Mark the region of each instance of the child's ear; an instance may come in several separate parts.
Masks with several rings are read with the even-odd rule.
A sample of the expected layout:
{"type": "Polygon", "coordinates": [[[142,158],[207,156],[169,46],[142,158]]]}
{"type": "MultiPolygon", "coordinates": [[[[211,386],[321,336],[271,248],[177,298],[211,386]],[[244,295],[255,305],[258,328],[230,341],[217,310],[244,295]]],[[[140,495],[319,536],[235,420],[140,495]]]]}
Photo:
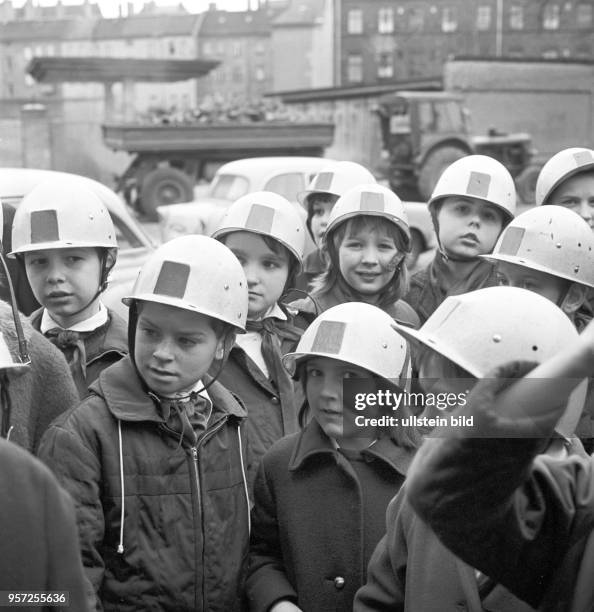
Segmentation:
{"type": "Polygon", "coordinates": [[[108,248],[105,257],[105,265],[108,270],[112,269],[116,262],[116,257],[117,257],[115,249],[108,248]]]}
{"type": "Polygon", "coordinates": [[[582,306],[586,299],[588,290],[586,286],[575,283],[572,282],[560,306],[563,311],[567,314],[573,314],[582,306]]]}

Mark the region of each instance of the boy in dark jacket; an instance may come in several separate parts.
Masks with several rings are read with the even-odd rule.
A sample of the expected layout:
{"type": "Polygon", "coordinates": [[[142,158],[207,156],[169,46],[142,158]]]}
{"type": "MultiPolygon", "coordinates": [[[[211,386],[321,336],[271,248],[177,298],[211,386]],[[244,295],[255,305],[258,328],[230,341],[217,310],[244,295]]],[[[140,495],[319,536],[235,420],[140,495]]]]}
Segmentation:
{"type": "Polygon", "coordinates": [[[410,304],[423,324],[447,296],[460,294],[497,284],[494,266],[479,256],[491,252],[502,230],[515,216],[516,196],[513,178],[502,164],[492,158],[481,155],[471,155],[458,160],[446,168],[438,181],[428,204],[438,241],[438,249],[433,260],[426,269],[419,271],[412,276],[408,293],[403,298],[410,304]]]}
{"type": "Polygon", "coordinates": [[[87,396],[89,384],[97,378],[100,372],[126,354],[126,325],[122,318],[102,304],[100,297],[107,284],[107,276],[117,260],[117,246],[115,230],[108,211],[97,196],[85,186],[70,178],[54,178],[37,186],[24,198],[15,215],[13,224],[11,256],[18,256],[25,268],[28,279],[36,298],[44,307],[31,314],[32,325],[54,343],[65,355],[81,398],[87,396]]]}
{"type": "Polygon", "coordinates": [[[241,265],[230,251],[217,241],[201,236],[185,236],[166,243],[143,266],[131,296],[124,301],[130,306],[129,356],[102,372],[90,395],[81,405],[60,417],[41,440],[40,456],[49,464],[76,501],[83,562],[96,594],[96,608],[116,611],[155,610],[174,612],[225,612],[240,609],[243,569],[248,544],[249,510],[241,425],[247,413],[232,395],[206,373],[215,364],[213,371],[218,375],[237,331],[244,330],[247,307],[247,285],[241,265]]]}

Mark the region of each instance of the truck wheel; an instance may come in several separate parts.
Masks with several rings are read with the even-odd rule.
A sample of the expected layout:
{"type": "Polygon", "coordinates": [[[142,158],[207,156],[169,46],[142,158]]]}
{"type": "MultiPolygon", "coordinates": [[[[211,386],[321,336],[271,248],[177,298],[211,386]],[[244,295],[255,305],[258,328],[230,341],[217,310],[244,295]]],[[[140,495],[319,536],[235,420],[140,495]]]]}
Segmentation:
{"type": "Polygon", "coordinates": [[[541,168],[537,166],[529,166],[522,171],[515,179],[516,190],[519,197],[524,204],[535,204],[535,192],[537,179],[541,168]]]}
{"type": "Polygon", "coordinates": [[[158,219],[156,211],[157,207],[176,203],[192,201],[193,197],[193,183],[189,176],[176,168],[168,167],[162,167],[152,171],[144,178],[140,190],[140,207],[143,214],[151,221],[155,221],[158,219]]]}
{"type": "Polygon", "coordinates": [[[435,150],[429,154],[419,172],[418,187],[421,196],[423,200],[428,201],[439,178],[445,169],[454,162],[469,154],[465,150],[458,147],[450,146],[444,146],[435,150]]]}

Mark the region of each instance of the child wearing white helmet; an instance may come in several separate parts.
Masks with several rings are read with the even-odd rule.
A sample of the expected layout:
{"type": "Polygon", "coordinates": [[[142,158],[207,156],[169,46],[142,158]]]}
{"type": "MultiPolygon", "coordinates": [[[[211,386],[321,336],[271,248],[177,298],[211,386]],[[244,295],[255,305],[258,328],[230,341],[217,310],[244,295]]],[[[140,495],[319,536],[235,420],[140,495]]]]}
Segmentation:
{"type": "MultiPolygon", "coordinates": [[[[409,351],[405,340],[392,329],[393,319],[379,308],[363,303],[345,303],[328,309],[307,328],[294,352],[285,355],[282,362],[302,382],[312,418],[300,433],[283,438],[270,449],[261,462],[256,482],[249,566],[246,588],[249,607],[255,612],[305,611],[310,612],[351,611],[355,592],[364,579],[365,568],[373,548],[385,531],[385,511],[387,504],[402,484],[415,446],[405,428],[378,428],[373,425],[354,427],[354,399],[360,391],[372,394],[380,390],[398,392],[405,387],[410,371],[409,351]],[[342,385],[348,381],[354,387],[345,395],[342,385]]],[[[392,414],[391,408],[383,414],[392,414]]]]}
{"type": "Polygon", "coordinates": [[[535,194],[536,205],[558,205],[571,209],[582,217],[594,232],[594,150],[581,147],[572,147],[561,151],[552,156],[542,168],[537,179],[535,194]]]}
{"type": "Polygon", "coordinates": [[[298,195],[298,199],[307,211],[306,225],[309,233],[317,248],[306,256],[303,263],[303,271],[297,282],[297,288],[308,289],[314,278],[325,271],[325,262],[322,248],[322,241],[331,211],[338,198],[352,188],[362,184],[374,184],[375,180],[372,174],[363,166],[354,162],[345,161],[331,163],[313,177],[306,191],[298,195]]]}
{"type": "Polygon", "coordinates": [[[159,247],[142,267],[131,295],[123,300],[129,307],[129,355],[103,372],[92,386],[92,395],[55,421],[43,438],[38,455],[50,466],[76,502],[83,561],[95,598],[94,610],[205,610],[223,612],[239,610],[249,530],[249,505],[242,433],[246,413],[235,397],[207,372],[220,372],[236,333],[244,331],[247,308],[247,284],[241,265],[227,247],[206,236],[182,236],[159,247]]]}
{"type": "Polygon", "coordinates": [[[414,327],[418,326],[418,317],[412,308],[400,298],[408,287],[408,276],[405,258],[411,247],[410,229],[403,203],[394,192],[378,184],[363,184],[350,189],[338,199],[330,214],[323,241],[323,248],[327,256],[327,267],[325,272],[315,280],[311,296],[313,300],[302,299],[292,305],[309,312],[323,312],[331,307],[345,302],[360,301],[378,306],[397,320],[402,321],[414,327]]]}
{"type": "MultiPolygon", "coordinates": [[[[491,287],[446,299],[418,332],[397,325],[403,336],[424,347],[428,354],[422,365],[419,382],[426,393],[425,400],[437,394],[463,397],[449,405],[449,410],[468,405],[464,413],[467,420],[464,426],[450,421],[447,407],[440,413],[442,430],[450,429],[458,436],[472,436],[473,419],[481,408],[479,395],[473,396],[485,385],[494,384],[489,378],[495,370],[512,361],[530,363],[532,367],[553,357],[576,342],[578,334],[566,315],[552,302],[532,292],[510,287],[491,287]]],[[[390,504],[387,515],[387,534],[377,547],[369,564],[367,583],[357,593],[354,608],[356,612],[384,609],[402,609],[435,612],[458,609],[528,612],[534,609],[511,594],[495,580],[500,574],[481,574],[483,567],[466,565],[439,542],[440,531],[433,532],[413,511],[403,491],[390,504]]],[[[539,451],[555,458],[585,455],[580,443],[573,438],[573,430],[582,411],[585,393],[584,382],[575,393],[564,397],[565,414],[556,427],[556,434],[549,433],[539,440],[539,451]]],[[[489,549],[497,556],[501,544],[488,533],[483,540],[467,534],[466,521],[480,521],[481,516],[470,502],[463,508],[458,508],[453,495],[449,501],[451,512],[459,513],[454,520],[461,548],[466,548],[471,541],[476,550],[475,557],[481,556],[477,549],[489,549]]],[[[498,471],[483,469],[480,479],[460,479],[460,488],[468,487],[469,498],[471,487],[488,480],[491,488],[502,486],[498,471]]],[[[450,462],[433,465],[437,473],[430,476],[434,484],[440,477],[448,481],[452,478],[450,462]]],[[[426,490],[426,512],[442,512],[432,491],[426,490]]],[[[511,441],[516,445],[534,448],[533,439],[511,441]]],[[[517,377],[517,368],[507,368],[500,376],[517,377]]],[[[514,564],[504,568],[509,573],[521,571],[521,566],[514,564]]],[[[506,458],[506,452],[502,450],[499,455],[506,458]]],[[[432,441],[426,440],[423,447],[432,441]]]]}
{"type": "Polygon", "coordinates": [[[438,181],[428,204],[438,241],[439,248],[433,260],[427,268],[414,274],[411,280],[410,289],[405,298],[418,314],[422,322],[426,321],[446,297],[497,284],[493,265],[479,257],[491,252],[503,228],[514,217],[516,204],[516,193],[513,179],[505,167],[493,158],[481,155],[471,155],[458,160],[445,169],[438,181]]]}
{"type": "Polygon", "coordinates": [[[287,199],[273,192],[254,192],[241,197],[228,209],[213,237],[227,245],[239,260],[246,274],[248,289],[247,333],[237,337],[220,377],[222,383],[242,399],[248,412],[247,430],[248,438],[248,474],[251,491],[260,459],[272,444],[282,437],[298,431],[297,414],[302,398],[295,394],[293,382],[281,363],[281,355],[294,349],[302,333],[302,326],[295,325],[295,314],[280,303],[281,296],[294,285],[296,276],[301,269],[305,240],[305,228],[299,213],[287,199]]]}
{"type": "MultiPolygon", "coordinates": [[[[551,436],[566,411],[567,397],[581,380],[594,371],[594,324],[590,323],[578,338],[572,337],[565,348],[510,386],[509,378],[522,373],[518,363],[510,364],[493,373],[494,379],[480,382],[456,417],[474,414],[475,426],[473,431],[461,429],[426,441],[411,468],[407,491],[411,506],[447,547],[465,562],[504,586],[534,609],[588,612],[593,609],[594,533],[594,457],[574,455],[564,458],[542,455],[542,439],[551,436]]],[[[549,332],[548,321],[544,318],[545,335],[549,332]]]]}
{"type": "Polygon", "coordinates": [[[36,187],[22,200],[13,220],[11,257],[17,256],[24,266],[33,292],[42,307],[31,315],[31,324],[55,344],[65,355],[81,398],[88,394],[88,385],[98,377],[100,372],[123,357],[127,352],[126,325],[122,318],[102,304],[100,297],[107,284],[107,277],[116,260],[117,245],[114,227],[107,210],[97,195],[73,178],[47,180],[36,187]]]}

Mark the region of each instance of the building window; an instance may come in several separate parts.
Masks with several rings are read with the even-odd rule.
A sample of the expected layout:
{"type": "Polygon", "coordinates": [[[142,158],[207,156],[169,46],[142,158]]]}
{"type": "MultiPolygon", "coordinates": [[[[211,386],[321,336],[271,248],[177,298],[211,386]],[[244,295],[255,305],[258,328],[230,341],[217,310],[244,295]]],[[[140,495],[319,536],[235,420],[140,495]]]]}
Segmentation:
{"type": "Polygon", "coordinates": [[[411,8],[408,14],[408,28],[413,31],[419,31],[423,29],[424,23],[424,16],[423,9],[419,8],[411,8]]]}
{"type": "Polygon", "coordinates": [[[232,44],[231,49],[231,53],[233,57],[240,57],[242,53],[242,43],[238,41],[236,41],[232,44]]]}
{"type": "Polygon", "coordinates": [[[349,55],[347,59],[347,78],[349,82],[354,83],[358,83],[363,81],[363,59],[361,55],[349,55]]]}
{"type": "Polygon", "coordinates": [[[452,7],[447,7],[443,9],[442,16],[442,32],[452,32],[456,31],[458,26],[457,19],[456,9],[452,7]]]}
{"type": "Polygon", "coordinates": [[[476,25],[477,29],[483,31],[488,30],[491,26],[491,6],[486,5],[478,6],[477,13],[477,20],[476,25]]]}
{"type": "Polygon", "coordinates": [[[393,33],[394,29],[394,13],[392,8],[381,8],[378,12],[378,33],[384,34],[393,33]]]}
{"type": "Polygon", "coordinates": [[[352,9],[348,11],[347,22],[347,32],[350,34],[363,34],[363,11],[360,9],[352,9]]]}
{"type": "Polygon", "coordinates": [[[378,78],[393,78],[394,74],[394,59],[392,53],[385,52],[379,54],[378,59],[377,74],[378,78]]]}
{"type": "Polygon", "coordinates": [[[176,51],[175,43],[173,41],[169,41],[168,46],[168,54],[172,56],[175,55],[176,51]]]}
{"type": "Polygon", "coordinates": [[[512,5],[510,9],[510,16],[509,25],[512,30],[522,30],[524,27],[524,18],[523,7],[519,5],[512,5]]]}
{"type": "Polygon", "coordinates": [[[587,28],[592,25],[592,21],[593,9],[592,4],[583,3],[579,3],[576,8],[576,22],[578,27],[583,28],[587,28]]]}
{"type": "Polygon", "coordinates": [[[559,5],[555,4],[546,4],[543,11],[543,28],[549,30],[559,29],[560,9],[559,5]]]}
{"type": "Polygon", "coordinates": [[[265,72],[263,68],[258,66],[255,70],[255,77],[257,81],[261,82],[265,80],[265,72]]]}

